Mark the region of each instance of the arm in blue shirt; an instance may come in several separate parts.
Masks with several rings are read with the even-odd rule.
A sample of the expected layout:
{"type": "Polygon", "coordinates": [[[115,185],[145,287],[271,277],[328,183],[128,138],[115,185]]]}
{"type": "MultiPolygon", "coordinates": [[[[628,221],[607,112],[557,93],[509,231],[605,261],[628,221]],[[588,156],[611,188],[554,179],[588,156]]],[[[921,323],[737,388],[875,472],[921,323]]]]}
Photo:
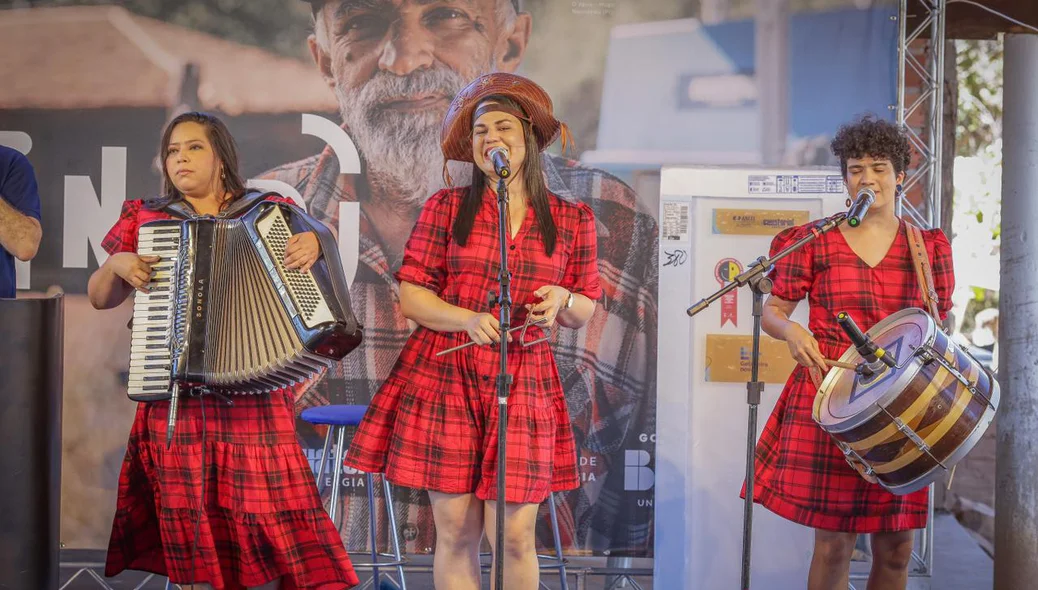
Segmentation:
{"type": "Polygon", "coordinates": [[[39,222],[40,214],[40,199],[33,168],[27,159],[21,154],[11,149],[0,146],[0,162],[7,165],[0,168],[0,246],[22,261],[29,261],[36,255],[42,235],[42,229],[39,222]]]}

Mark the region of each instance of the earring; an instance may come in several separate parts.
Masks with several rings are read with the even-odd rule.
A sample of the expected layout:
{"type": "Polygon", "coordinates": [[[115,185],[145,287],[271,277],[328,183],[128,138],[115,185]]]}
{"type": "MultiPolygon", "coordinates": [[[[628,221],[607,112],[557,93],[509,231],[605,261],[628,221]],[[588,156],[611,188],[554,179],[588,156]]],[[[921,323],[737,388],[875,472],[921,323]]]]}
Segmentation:
{"type": "Polygon", "coordinates": [[[848,197],[845,201],[845,205],[846,207],[850,207],[852,205],[852,201],[850,197],[848,197]]]}
{"type": "Polygon", "coordinates": [[[895,188],[895,195],[899,197],[902,196],[903,192],[903,188],[901,184],[899,183],[898,183],[895,188]]]}
{"type": "Polygon", "coordinates": [[[221,172],[221,179],[225,179],[226,177],[225,173],[223,172],[221,172]]]}

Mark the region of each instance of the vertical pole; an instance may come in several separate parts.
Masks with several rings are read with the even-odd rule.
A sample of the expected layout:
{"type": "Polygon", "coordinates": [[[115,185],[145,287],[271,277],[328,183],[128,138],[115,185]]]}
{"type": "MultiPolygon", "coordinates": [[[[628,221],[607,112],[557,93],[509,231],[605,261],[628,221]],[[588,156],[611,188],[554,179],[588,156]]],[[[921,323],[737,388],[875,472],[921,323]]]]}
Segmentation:
{"type": "Polygon", "coordinates": [[[934,92],[929,102],[927,131],[928,145],[930,152],[930,170],[925,188],[927,192],[928,220],[930,227],[941,227],[941,208],[943,124],[943,109],[945,29],[945,0],[933,0],[931,9],[932,15],[930,26],[930,42],[929,76],[934,85],[934,92]]]}
{"type": "MultiPolygon", "coordinates": [[[[899,127],[905,127],[905,85],[906,61],[908,53],[907,34],[907,0],[899,0],[898,21],[899,32],[898,37],[897,91],[896,122],[899,127]]],[[[900,217],[903,213],[904,197],[902,193],[897,199],[895,205],[895,212],[900,217]]]]}
{"type": "Polygon", "coordinates": [[[772,167],[782,164],[786,146],[790,106],[789,87],[789,21],[788,0],[756,0],[755,35],[755,72],[761,121],[761,162],[772,167]]]}
{"type": "Polygon", "coordinates": [[[999,410],[996,461],[996,517],[994,590],[1013,590],[1033,587],[1038,577],[1038,491],[1035,484],[1038,462],[1034,447],[1038,434],[1038,368],[1034,361],[1034,351],[1038,341],[1038,299],[1034,295],[1038,287],[1038,235],[1034,225],[1038,215],[1038,160],[1034,156],[1038,146],[1038,36],[1008,33],[1005,37],[1004,88],[1003,170],[1000,318],[999,334],[1000,356],[999,376],[1003,394],[999,410]]]}

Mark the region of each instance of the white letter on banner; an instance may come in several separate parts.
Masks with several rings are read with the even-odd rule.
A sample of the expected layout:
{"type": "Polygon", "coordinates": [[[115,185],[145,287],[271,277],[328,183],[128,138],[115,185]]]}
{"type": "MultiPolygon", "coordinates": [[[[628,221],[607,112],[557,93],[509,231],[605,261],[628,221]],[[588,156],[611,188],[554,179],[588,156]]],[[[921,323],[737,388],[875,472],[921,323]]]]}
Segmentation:
{"type": "MultiPolygon", "coordinates": [[[[338,248],[347,284],[351,286],[359,264],[359,202],[339,202],[338,248]],[[358,237],[355,239],[341,239],[342,235],[358,237]]],[[[291,200],[302,209],[307,210],[302,197],[294,187],[282,181],[273,179],[250,179],[246,182],[248,187],[268,191],[274,191],[291,200]]]]}
{"type": "MultiPolygon", "coordinates": [[[[301,133],[320,138],[328,144],[338,159],[340,174],[360,174],[361,168],[359,152],[352,139],[342,127],[323,117],[311,114],[302,114],[301,133]]],[[[359,266],[359,221],[360,211],[358,202],[339,202],[338,239],[339,252],[347,282],[351,286],[359,266]]]]}
{"type": "Polygon", "coordinates": [[[339,161],[339,169],[341,174],[359,174],[361,170],[359,153],[352,139],[342,128],[326,118],[311,114],[302,114],[302,134],[316,137],[325,141],[332,149],[339,161]]]}
{"type": "Polygon", "coordinates": [[[650,456],[648,452],[643,450],[631,450],[627,449],[625,453],[624,478],[624,491],[646,491],[650,489],[654,486],[654,471],[648,467],[650,456]]]}
{"type": "Polygon", "coordinates": [[[99,203],[90,176],[66,175],[64,188],[63,263],[64,268],[87,268],[87,247],[91,245],[98,263],[103,264],[109,255],[101,248],[101,243],[108,230],[116,222],[126,195],[127,148],[123,147],[112,147],[102,146],[101,197],[99,203]]]}
{"type": "Polygon", "coordinates": [[[338,243],[339,253],[347,282],[351,287],[359,266],[359,227],[360,207],[358,202],[340,202],[338,218],[338,243]],[[353,236],[345,240],[344,236],[353,236]]]}
{"type": "Polygon", "coordinates": [[[0,144],[11,148],[27,156],[31,150],[33,142],[31,136],[24,132],[18,131],[0,131],[0,144]]]}
{"type": "Polygon", "coordinates": [[[24,262],[17,259],[15,259],[16,289],[20,289],[25,290],[30,288],[31,261],[24,262]]]}

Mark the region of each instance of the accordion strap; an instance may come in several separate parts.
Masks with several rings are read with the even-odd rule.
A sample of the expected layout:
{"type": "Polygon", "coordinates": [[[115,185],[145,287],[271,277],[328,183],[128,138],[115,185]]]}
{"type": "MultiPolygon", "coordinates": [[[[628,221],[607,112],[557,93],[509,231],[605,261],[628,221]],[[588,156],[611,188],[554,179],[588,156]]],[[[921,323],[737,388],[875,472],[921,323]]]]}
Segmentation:
{"type": "Polygon", "coordinates": [[[921,230],[909,222],[905,220],[906,230],[909,240],[909,245],[925,309],[939,325],[941,321],[938,308],[939,298],[934,286],[932,271],[921,230]]]}
{"type": "MultiPolygon", "coordinates": [[[[274,195],[281,196],[277,193],[256,191],[247,191],[243,197],[235,201],[224,211],[220,213],[219,217],[224,218],[232,218],[237,216],[243,212],[248,210],[257,203],[265,199],[270,195],[274,195]]],[[[158,208],[160,210],[176,218],[183,219],[189,219],[199,216],[194,209],[185,199],[178,199],[158,208]]]]}
{"type": "Polygon", "coordinates": [[[248,210],[257,203],[263,201],[270,195],[280,197],[281,195],[275,192],[251,191],[247,191],[243,197],[232,203],[225,211],[221,213],[220,217],[233,218],[248,210]]]}

